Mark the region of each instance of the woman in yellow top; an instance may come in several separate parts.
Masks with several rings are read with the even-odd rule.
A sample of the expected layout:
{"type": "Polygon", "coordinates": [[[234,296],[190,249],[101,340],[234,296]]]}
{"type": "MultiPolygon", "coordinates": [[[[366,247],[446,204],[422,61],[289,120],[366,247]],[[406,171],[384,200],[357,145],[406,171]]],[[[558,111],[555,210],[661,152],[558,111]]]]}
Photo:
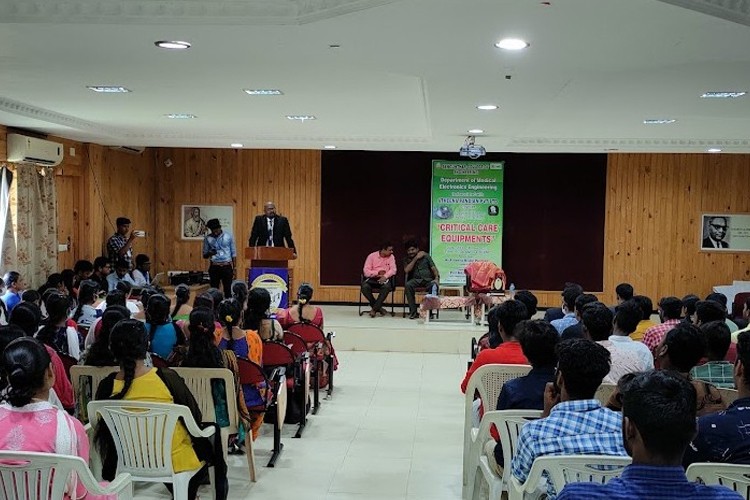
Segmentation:
{"type": "MultiPolygon", "coordinates": [[[[110,334],[110,347],[114,356],[120,363],[120,371],[105,378],[99,385],[95,399],[126,400],[180,404],[188,407],[199,426],[204,427],[200,410],[194,397],[182,379],[172,370],[146,367],[144,362],[148,351],[148,335],[142,322],[134,319],[124,319],[117,323],[110,334]]],[[[215,434],[216,439],[191,438],[182,422],[178,422],[172,442],[172,457],[174,472],[193,470],[209,464],[214,465],[216,478],[216,498],[225,499],[228,493],[226,470],[218,427],[215,434]]],[[[95,439],[103,462],[102,477],[113,478],[116,471],[117,457],[113,439],[106,425],[100,420],[96,430],[95,439]]],[[[198,474],[191,479],[189,489],[189,500],[195,499],[199,484],[206,475],[198,474]]]]}

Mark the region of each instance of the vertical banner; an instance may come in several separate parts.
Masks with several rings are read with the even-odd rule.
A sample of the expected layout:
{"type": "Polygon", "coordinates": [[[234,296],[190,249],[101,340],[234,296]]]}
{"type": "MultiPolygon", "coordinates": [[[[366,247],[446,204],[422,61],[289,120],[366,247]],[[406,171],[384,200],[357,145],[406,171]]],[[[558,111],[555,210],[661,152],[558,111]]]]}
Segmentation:
{"type": "Polygon", "coordinates": [[[502,243],[503,196],[504,162],[448,161],[434,160],[432,166],[430,253],[440,273],[442,284],[465,284],[464,268],[471,261],[488,260],[501,267],[502,243]]]}
{"type": "Polygon", "coordinates": [[[289,278],[288,269],[284,268],[252,268],[248,270],[248,284],[249,288],[253,288],[258,287],[267,289],[271,297],[270,309],[273,314],[279,309],[284,309],[288,307],[288,301],[289,297],[288,288],[288,280],[289,278]]]}

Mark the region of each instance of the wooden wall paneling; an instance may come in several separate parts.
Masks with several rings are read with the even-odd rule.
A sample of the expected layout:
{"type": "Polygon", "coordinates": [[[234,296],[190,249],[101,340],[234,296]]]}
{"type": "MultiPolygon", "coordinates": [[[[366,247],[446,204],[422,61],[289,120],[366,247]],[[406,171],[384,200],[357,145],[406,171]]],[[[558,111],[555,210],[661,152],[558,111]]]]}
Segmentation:
{"type": "Polygon", "coordinates": [[[67,176],[59,175],[55,178],[57,195],[57,221],[58,225],[57,240],[58,244],[68,244],[68,251],[58,251],[58,269],[72,268],[75,262],[81,254],[81,241],[80,237],[81,227],[81,221],[80,217],[82,209],[80,203],[82,187],[82,180],[80,176],[67,176]]]}

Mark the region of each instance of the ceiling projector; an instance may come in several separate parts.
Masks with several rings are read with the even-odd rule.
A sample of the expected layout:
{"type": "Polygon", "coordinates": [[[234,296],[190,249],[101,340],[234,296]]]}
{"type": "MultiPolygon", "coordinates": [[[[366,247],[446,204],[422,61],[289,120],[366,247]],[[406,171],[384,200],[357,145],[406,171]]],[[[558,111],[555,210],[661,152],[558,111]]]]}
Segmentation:
{"type": "Polygon", "coordinates": [[[471,159],[477,159],[482,156],[486,155],[486,151],[483,146],[475,144],[475,136],[468,136],[459,150],[459,155],[462,157],[467,157],[471,159]]]}

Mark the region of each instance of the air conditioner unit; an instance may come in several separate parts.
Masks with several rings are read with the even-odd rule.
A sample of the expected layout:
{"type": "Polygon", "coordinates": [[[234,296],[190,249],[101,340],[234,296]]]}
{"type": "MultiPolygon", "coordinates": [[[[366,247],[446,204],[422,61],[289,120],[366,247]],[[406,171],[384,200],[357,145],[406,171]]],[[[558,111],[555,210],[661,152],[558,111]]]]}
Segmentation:
{"type": "Polygon", "coordinates": [[[145,151],[146,147],[126,146],[110,146],[111,149],[132,154],[141,154],[145,151]]]}
{"type": "Polygon", "coordinates": [[[63,161],[63,144],[43,139],[11,133],[7,135],[7,161],[15,163],[29,163],[37,165],[50,166],[57,166],[63,161]]]}

